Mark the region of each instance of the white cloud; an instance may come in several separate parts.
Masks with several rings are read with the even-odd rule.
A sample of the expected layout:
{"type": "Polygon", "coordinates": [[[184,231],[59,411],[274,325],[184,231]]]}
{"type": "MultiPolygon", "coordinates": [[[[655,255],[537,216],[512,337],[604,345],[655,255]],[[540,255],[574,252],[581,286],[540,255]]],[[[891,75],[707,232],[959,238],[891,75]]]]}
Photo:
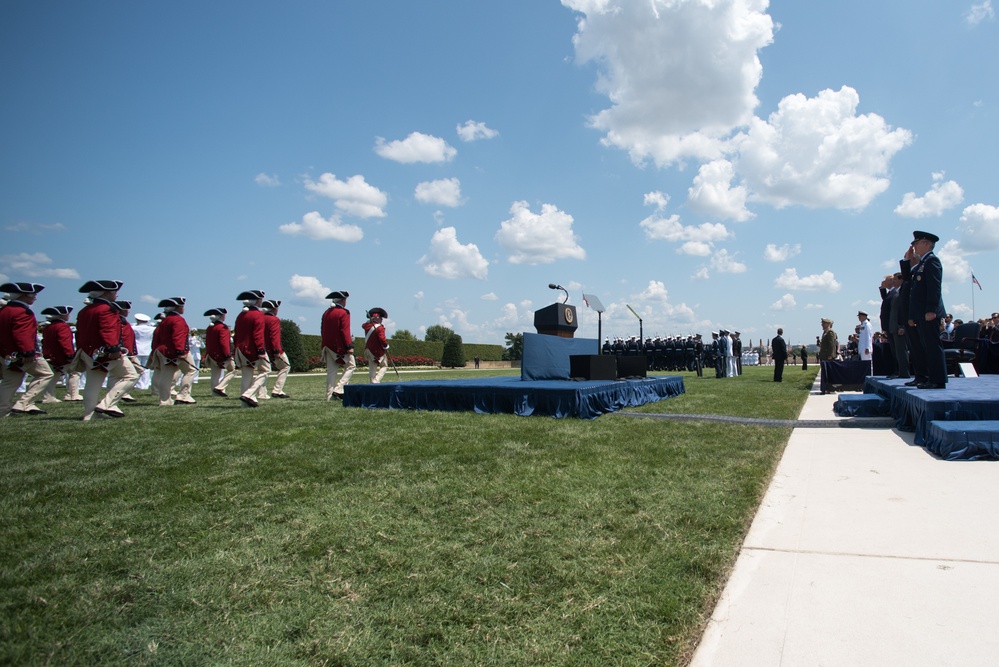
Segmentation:
{"type": "Polygon", "coordinates": [[[963,210],[959,227],[962,245],[982,251],[989,251],[999,249],[999,208],[982,203],[978,203],[967,207],[963,210]]]}
{"type": "Polygon", "coordinates": [[[30,223],[22,221],[14,224],[5,226],[3,231],[12,232],[25,232],[37,235],[57,231],[65,231],[67,228],[61,223],[46,224],[38,223],[30,223]]]}
{"type": "Polygon", "coordinates": [[[490,139],[496,137],[499,133],[495,130],[488,128],[484,122],[480,122],[469,120],[463,124],[459,124],[456,128],[456,131],[462,141],[466,142],[470,142],[482,139],[490,139]]]}
{"type": "Polygon", "coordinates": [[[480,299],[487,301],[497,301],[498,297],[495,293],[492,292],[481,295],[480,299]]]}
{"type": "Polygon", "coordinates": [[[732,187],[735,174],[732,163],[724,159],[718,159],[702,165],[688,192],[689,203],[693,209],[703,214],[743,222],[751,219],[756,216],[745,207],[748,194],[747,188],[743,185],[732,187]]]}
{"type": "Polygon", "coordinates": [[[796,300],[792,294],[789,293],[784,295],[777,301],[771,305],[770,309],[776,311],[792,310],[796,305],[796,300]]]}
{"type": "Polygon", "coordinates": [[[732,129],[746,124],[758,102],[754,92],[763,72],[756,52],[773,41],[773,21],[765,12],[768,0],[717,0],[712,2],[679,0],[652,0],[648,2],[626,2],[622,0],[562,0],[562,4],[584,14],[573,39],[579,63],[595,62],[601,70],[596,89],[612,101],[612,106],[591,117],[592,126],[605,132],[604,144],[627,150],[635,163],[651,158],[660,167],[690,156],[711,160],[721,155],[723,139],[732,129]]]}
{"type": "Polygon", "coordinates": [[[416,163],[435,163],[451,161],[458,151],[449,145],[444,139],[414,131],[406,139],[387,142],[381,137],[376,138],[375,152],[381,157],[405,164],[416,163]]]}
{"type": "Polygon", "coordinates": [[[415,197],[419,202],[451,207],[461,206],[460,180],[456,178],[450,178],[418,183],[415,189],[415,197]]]}
{"type": "Polygon", "coordinates": [[[495,238],[509,255],[508,262],[515,264],[548,264],[560,259],[585,259],[587,253],[579,244],[572,228],[573,217],[550,204],[543,204],[540,213],[536,214],[530,211],[528,203],[524,201],[516,201],[510,208],[511,218],[502,222],[495,238]]]}
{"type": "Polygon", "coordinates": [[[970,26],[975,26],[984,21],[994,19],[995,14],[992,5],[991,0],[984,0],[984,2],[972,5],[970,9],[965,14],[965,20],[970,26]]]}
{"type": "Polygon", "coordinates": [[[735,165],[751,190],[750,201],[763,201],[778,208],[795,205],[855,210],[863,209],[890,185],[887,176],[889,163],[893,155],[911,142],[911,133],[904,129],[893,129],[877,114],[856,115],[860,97],[854,89],[844,86],[839,91],[823,90],[814,99],[798,94],[785,97],[766,121],[754,117],[747,133],[734,141],[740,150],[735,165]]]}
{"type": "Polygon", "coordinates": [[[764,253],[764,257],[767,261],[774,262],[781,262],[785,261],[791,257],[798,255],[801,251],[801,244],[796,244],[792,245],[788,244],[778,247],[774,244],[767,244],[764,253]]]}
{"type": "Polygon", "coordinates": [[[327,220],[319,213],[314,211],[304,215],[301,223],[293,222],[279,226],[280,233],[292,235],[302,235],[314,240],[335,240],[350,243],[360,241],[363,237],[363,231],[356,225],[342,223],[338,215],[334,214],[327,220]]]}
{"type": "Polygon", "coordinates": [[[775,285],[778,289],[812,291],[821,291],[836,292],[841,289],[841,285],[835,278],[834,274],[827,270],[820,274],[814,274],[809,276],[799,277],[795,268],[787,268],[775,281],[775,285]]]}
{"type": "Polygon", "coordinates": [[[894,210],[895,214],[908,218],[920,218],[932,216],[940,216],[943,212],[960,204],[964,196],[964,192],[960,185],[954,181],[941,182],[943,174],[938,173],[933,175],[934,183],[929,191],[923,197],[918,197],[912,192],[906,193],[901,203],[894,210]]]}
{"type": "Polygon", "coordinates": [[[657,211],[663,210],[667,205],[670,199],[669,195],[665,194],[660,191],[656,191],[645,194],[643,203],[647,206],[651,205],[655,207],[657,211]]]}
{"type": "Polygon", "coordinates": [[[264,187],[277,187],[281,185],[280,179],[275,175],[271,175],[261,172],[254,179],[255,183],[264,187]]]}
{"type": "Polygon", "coordinates": [[[952,239],[943,244],[937,244],[933,252],[939,257],[943,267],[943,278],[945,283],[970,284],[972,270],[967,258],[970,253],[963,249],[959,241],[952,239]]]}
{"type": "Polygon", "coordinates": [[[705,257],[711,254],[713,246],[709,243],[698,241],[688,241],[675,250],[679,254],[684,254],[694,256],[700,256],[705,257]]]}
{"type": "Polygon", "coordinates": [[[474,278],[482,280],[486,278],[488,273],[488,261],[483,258],[476,245],[471,243],[462,245],[458,242],[455,227],[446,227],[435,232],[431,240],[430,251],[418,260],[428,275],[449,279],[474,278]]]}
{"type": "Polygon", "coordinates": [[[148,294],[143,294],[139,299],[140,302],[151,304],[159,304],[160,299],[148,294]]]}
{"type": "Polygon", "coordinates": [[[707,266],[702,266],[691,276],[692,280],[706,280],[710,278],[710,273],[707,266]]]}
{"type": "Polygon", "coordinates": [[[76,269],[68,268],[57,268],[48,266],[54,261],[43,253],[19,253],[17,254],[9,254],[0,256],[0,270],[9,275],[17,277],[13,280],[21,281],[25,278],[47,278],[70,279],[81,279],[76,269]]]}
{"type": "Polygon", "coordinates": [[[345,214],[362,218],[385,217],[384,207],[387,203],[387,195],[375,187],[367,183],[362,175],[353,175],[345,181],[339,181],[333,173],[322,173],[317,183],[308,178],[304,184],[307,190],[334,200],[334,204],[337,209],[345,214]]]}
{"type": "Polygon", "coordinates": [[[730,256],[726,249],[721,249],[715,253],[710,262],[711,268],[718,272],[727,273],[744,273],[747,269],[746,264],[737,261],[734,256],[730,256]]]}
{"type": "MultiPolygon", "coordinates": [[[[641,221],[639,225],[649,239],[681,243],[686,242],[693,242],[711,248],[713,243],[727,239],[732,235],[723,223],[705,223],[695,226],[685,226],[681,224],[679,215],[675,214],[668,217],[662,217],[661,210],[641,221]]],[[[653,200],[659,210],[665,203],[664,201],[661,206],[659,201],[653,200]]],[[[650,203],[650,195],[646,195],[646,204],[650,203]]]]}
{"type": "Polygon", "coordinates": [[[292,302],[301,305],[323,305],[326,301],[325,297],[332,290],[321,283],[318,278],[311,276],[305,276],[294,274],[289,280],[289,284],[293,292],[292,302]]]}

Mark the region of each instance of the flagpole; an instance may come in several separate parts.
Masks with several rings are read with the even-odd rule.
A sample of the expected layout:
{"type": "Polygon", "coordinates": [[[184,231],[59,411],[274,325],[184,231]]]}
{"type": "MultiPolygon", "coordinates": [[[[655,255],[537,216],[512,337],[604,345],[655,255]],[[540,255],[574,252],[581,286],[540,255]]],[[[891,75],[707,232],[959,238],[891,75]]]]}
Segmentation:
{"type": "Polygon", "coordinates": [[[972,322],[977,321],[975,314],[975,303],[974,292],[975,280],[974,275],[972,270],[972,283],[971,287],[972,295],[972,322]]]}

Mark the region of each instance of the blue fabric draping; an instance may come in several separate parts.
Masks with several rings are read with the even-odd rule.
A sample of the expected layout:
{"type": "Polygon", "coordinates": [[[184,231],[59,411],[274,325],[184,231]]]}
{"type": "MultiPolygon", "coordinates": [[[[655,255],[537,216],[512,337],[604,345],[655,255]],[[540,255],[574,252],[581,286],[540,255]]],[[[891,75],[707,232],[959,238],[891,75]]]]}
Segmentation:
{"type": "Polygon", "coordinates": [[[866,377],[871,375],[871,361],[849,360],[851,361],[821,361],[821,376],[820,387],[821,391],[826,392],[833,390],[859,390],[863,387],[866,377]]]}
{"type": "Polygon", "coordinates": [[[595,339],[569,338],[524,332],[523,337],[523,350],[521,366],[521,380],[570,380],[570,355],[590,355],[599,353],[599,341],[595,339]]]}
{"type": "Polygon", "coordinates": [[[345,387],[344,406],[351,407],[428,410],[433,411],[474,411],[480,413],[508,413],[522,416],[539,415],[593,419],[603,414],[684,394],[683,377],[668,376],[611,381],[576,381],[560,380],[525,381],[513,377],[484,378],[465,380],[419,381],[370,385],[349,385],[345,387]]]}
{"type": "Polygon", "coordinates": [[[946,460],[999,460],[999,421],[933,421],[928,430],[926,448],[946,460]]]}
{"type": "Polygon", "coordinates": [[[888,409],[889,402],[884,398],[875,394],[847,394],[839,397],[833,406],[834,412],[837,416],[850,417],[882,417],[889,414],[888,409]]]}

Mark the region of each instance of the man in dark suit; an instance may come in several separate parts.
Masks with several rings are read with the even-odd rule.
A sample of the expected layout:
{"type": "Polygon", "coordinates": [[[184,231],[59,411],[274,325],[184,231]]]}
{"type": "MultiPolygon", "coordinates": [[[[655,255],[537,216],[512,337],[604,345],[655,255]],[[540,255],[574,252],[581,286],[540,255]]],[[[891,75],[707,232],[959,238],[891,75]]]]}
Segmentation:
{"type": "Polygon", "coordinates": [[[772,353],[772,357],[774,361],[774,382],[782,382],[783,369],[788,357],[787,345],[782,337],[783,331],[782,327],[777,329],[777,336],[771,341],[772,353]]]}
{"type": "Polygon", "coordinates": [[[936,242],[940,240],[935,234],[914,230],[912,246],[914,254],[920,261],[912,268],[911,277],[909,319],[916,329],[921,344],[927,377],[927,381],[914,385],[919,389],[938,389],[946,387],[947,379],[946,364],[943,349],[939,335],[940,321],[946,314],[941,294],[942,280],[942,264],[933,252],[936,242]]]}
{"type": "Polygon", "coordinates": [[[903,283],[901,273],[896,273],[891,277],[889,294],[890,306],[888,325],[888,332],[891,338],[891,347],[895,361],[895,377],[908,379],[910,377],[909,370],[909,355],[906,337],[906,324],[908,316],[909,283],[903,283]]]}

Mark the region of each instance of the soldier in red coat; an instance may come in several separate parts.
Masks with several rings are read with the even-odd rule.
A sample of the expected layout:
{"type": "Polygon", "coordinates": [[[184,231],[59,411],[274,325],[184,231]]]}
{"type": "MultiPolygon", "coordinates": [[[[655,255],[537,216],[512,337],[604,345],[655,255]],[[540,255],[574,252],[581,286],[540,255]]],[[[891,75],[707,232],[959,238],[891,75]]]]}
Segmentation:
{"type": "Polygon", "coordinates": [[[370,383],[375,384],[380,383],[386,372],[388,359],[387,351],[389,347],[386,336],[383,320],[387,317],[387,313],[384,309],[376,307],[369,310],[367,314],[369,319],[361,326],[365,332],[365,345],[364,354],[368,363],[369,379],[370,383]]]}
{"type": "Polygon", "coordinates": [[[39,352],[37,341],[37,320],[30,306],[36,301],[38,292],[44,289],[43,285],[24,282],[0,284],[0,292],[8,292],[8,303],[0,309],[0,356],[3,366],[0,382],[0,418],[7,417],[10,413],[36,415],[46,414],[34,404],[36,399],[46,389],[54,375],[48,363],[39,352]],[[32,378],[21,398],[15,402],[14,398],[26,375],[32,378]]]}
{"type": "Polygon", "coordinates": [[[332,304],[324,313],[321,323],[322,355],[327,367],[327,400],[334,398],[342,401],[344,385],[348,384],[355,369],[353,338],[350,329],[350,314],[345,306],[349,293],[345,290],[336,290],[325,297],[332,300],[332,304]],[[342,366],[342,375],[336,380],[342,366]]]}
{"type": "Polygon", "coordinates": [[[67,370],[75,355],[72,328],[68,322],[69,317],[73,310],[72,306],[55,306],[42,309],[41,314],[46,316],[48,323],[42,331],[42,353],[55,373],[44,393],[43,403],[59,402],[54,393],[55,386],[59,378],[66,375],[66,391],[62,400],[71,401],[83,401],[78,388],[80,374],[67,370]]]}
{"type": "MultiPolygon", "coordinates": [[[[125,351],[125,359],[127,363],[131,363],[137,375],[141,377],[145,369],[139,360],[135,332],[131,324],[128,320],[128,316],[132,307],[131,301],[125,300],[117,300],[116,305],[118,306],[120,319],[122,328],[122,346],[125,351]]],[[[131,403],[137,401],[128,392],[121,396],[121,401],[131,403]]]]}
{"type": "Polygon", "coordinates": [[[203,315],[209,317],[212,323],[205,329],[205,354],[211,374],[210,378],[213,394],[223,397],[227,397],[226,388],[235,373],[231,340],[232,334],[224,320],[228,309],[221,307],[210,309],[203,315]]]}
{"type": "Polygon", "coordinates": [[[84,411],[83,420],[90,421],[95,414],[104,417],[121,418],[124,414],[117,405],[123,395],[133,387],[138,377],[132,364],[127,362],[121,342],[122,332],[118,308],[115,302],[122,283],[114,280],[96,280],[85,283],[78,291],[88,294],[88,304],[78,313],[76,337],[77,353],[70,369],[85,372],[86,382],[83,394],[84,411]],[[104,399],[100,399],[100,390],[106,378],[108,386],[104,399]]]}
{"type": "Polygon", "coordinates": [[[177,404],[195,404],[195,400],[191,395],[192,384],[198,371],[189,348],[189,327],[183,315],[186,303],[185,297],[174,297],[161,300],[157,306],[163,308],[164,316],[154,333],[154,344],[151,356],[150,367],[160,372],[154,375],[154,389],[158,395],[161,407],[177,404]],[[177,373],[181,374],[180,383],[175,400],[171,395],[177,373]]]}
{"type": "Polygon", "coordinates": [[[259,405],[256,399],[261,387],[265,385],[271,368],[266,351],[264,313],[260,310],[265,293],[261,290],[251,290],[240,293],[237,299],[243,302],[244,309],[237,317],[235,324],[236,365],[241,369],[241,394],[240,399],[245,406],[255,408],[259,405]]]}
{"type": "Polygon", "coordinates": [[[264,314],[265,328],[265,347],[273,370],[277,371],[276,378],[270,396],[267,395],[266,384],[261,387],[257,398],[267,400],[271,398],[290,398],[284,391],[284,386],[290,371],[290,362],[282,346],[280,320],[278,316],[278,310],[281,304],[281,300],[267,300],[262,303],[262,310],[264,314]]]}

